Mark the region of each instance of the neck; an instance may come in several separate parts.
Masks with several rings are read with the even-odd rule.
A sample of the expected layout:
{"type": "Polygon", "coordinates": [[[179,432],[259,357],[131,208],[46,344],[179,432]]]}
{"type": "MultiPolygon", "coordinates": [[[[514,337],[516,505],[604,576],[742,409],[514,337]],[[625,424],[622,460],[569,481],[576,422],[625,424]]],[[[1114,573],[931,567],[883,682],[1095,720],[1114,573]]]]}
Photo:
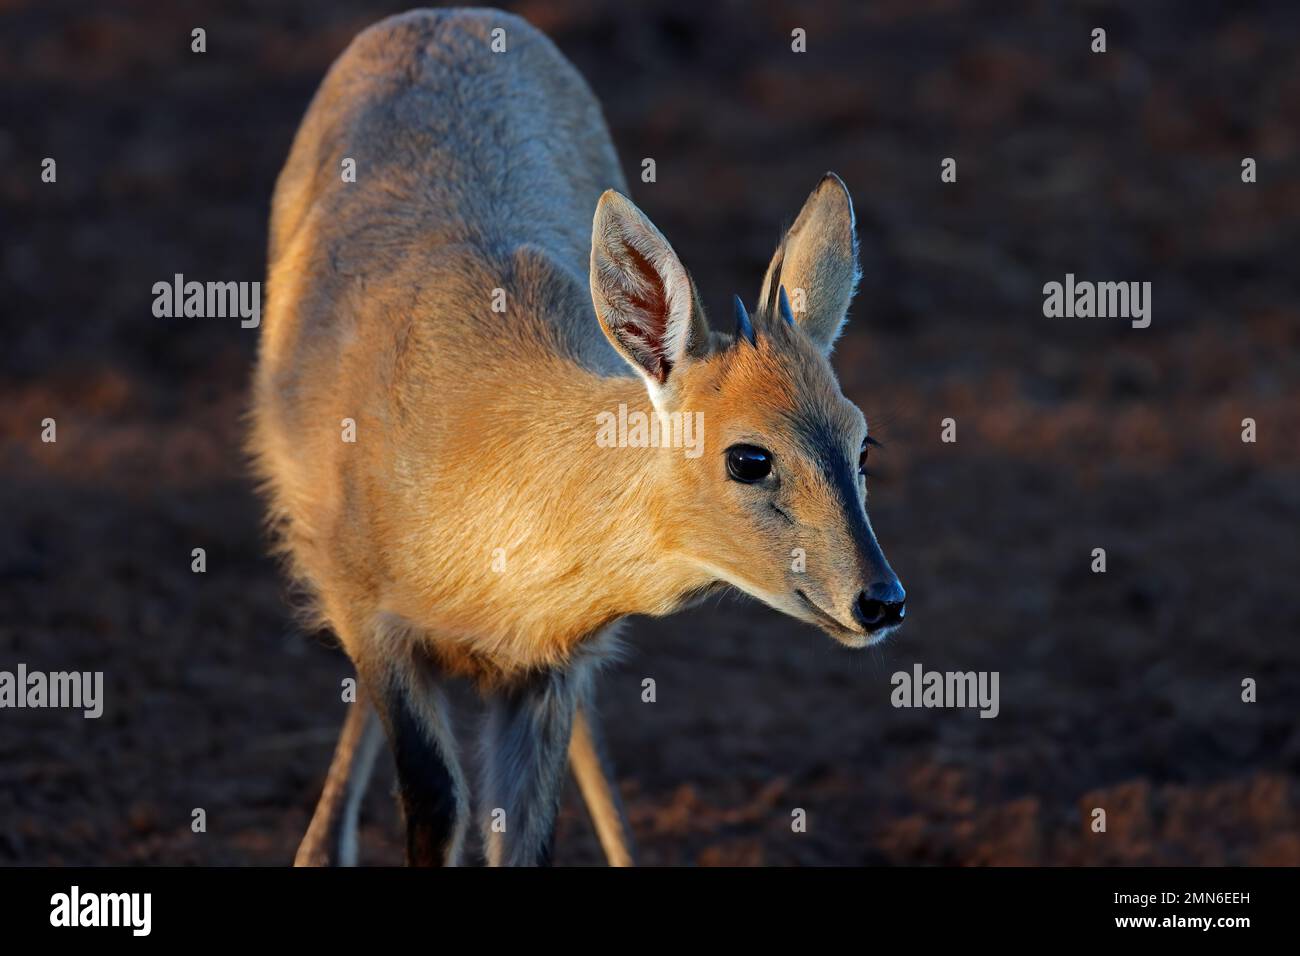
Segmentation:
{"type": "Polygon", "coordinates": [[[573,582],[614,617],[633,613],[659,615],[674,611],[690,593],[710,583],[711,578],[676,550],[672,530],[671,471],[676,457],[692,453],[687,443],[700,440],[693,423],[659,417],[640,378],[589,376],[573,382],[578,387],[556,391],[546,406],[550,421],[568,423],[556,444],[565,461],[557,462],[554,491],[548,497],[557,505],[577,512],[566,515],[563,536],[576,553],[584,554],[590,574],[576,576],[573,582]]]}

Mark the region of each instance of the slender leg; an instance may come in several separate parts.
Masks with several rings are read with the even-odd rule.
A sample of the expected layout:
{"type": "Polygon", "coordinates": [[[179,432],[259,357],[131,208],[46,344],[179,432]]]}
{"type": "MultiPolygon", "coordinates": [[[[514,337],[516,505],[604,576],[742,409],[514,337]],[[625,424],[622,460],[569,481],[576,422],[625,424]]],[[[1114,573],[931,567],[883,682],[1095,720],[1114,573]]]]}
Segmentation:
{"type": "Polygon", "coordinates": [[[555,821],[559,805],[575,707],[589,678],[578,668],[565,671],[551,671],[490,698],[483,742],[482,824],[488,865],[549,865],[555,821]]]}
{"type": "Polygon", "coordinates": [[[384,738],[382,725],[372,707],[368,707],[365,735],[359,748],[348,788],[342,827],[339,834],[339,865],[352,868],[357,865],[359,854],[359,822],[360,810],[373,770],[375,761],[384,745],[384,738]]]}
{"type": "Polygon", "coordinates": [[[589,702],[579,707],[575,714],[568,755],[571,770],[578,784],[609,866],[622,867],[635,865],[635,851],[630,828],[616,786],[594,709],[589,702]]]}
{"type": "Polygon", "coordinates": [[[468,818],[468,799],[449,723],[447,705],[437,682],[436,668],[417,650],[411,650],[408,658],[358,661],[364,683],[371,689],[395,759],[399,789],[407,831],[407,863],[412,866],[458,865],[461,857],[468,818]]]}
{"type": "Polygon", "coordinates": [[[357,826],[361,802],[383,738],[379,720],[368,699],[359,693],[357,701],[350,705],[333,757],[321,796],[308,829],[298,849],[294,862],[294,866],[355,866],[357,858],[357,826]]]}

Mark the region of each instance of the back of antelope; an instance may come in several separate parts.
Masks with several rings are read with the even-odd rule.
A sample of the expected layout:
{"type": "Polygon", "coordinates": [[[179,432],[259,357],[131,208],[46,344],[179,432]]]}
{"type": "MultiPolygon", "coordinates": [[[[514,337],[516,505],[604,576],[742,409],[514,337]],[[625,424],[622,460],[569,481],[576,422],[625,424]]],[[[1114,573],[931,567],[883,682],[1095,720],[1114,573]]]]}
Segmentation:
{"type": "Polygon", "coordinates": [[[361,33],[332,67],[304,119],[274,193],[270,239],[269,292],[255,381],[252,448],[286,562],[354,663],[365,698],[352,708],[298,863],[352,862],[356,809],[383,730],[395,759],[411,864],[454,864],[465,858],[470,802],[441,687],[452,677],[473,680],[487,706],[477,804],[489,864],[546,863],[568,756],[611,863],[632,861],[628,830],[602,756],[590,700],[593,671],[614,647],[613,631],[627,614],[668,614],[719,588],[731,586],[856,648],[876,642],[902,622],[905,594],[878,546],[865,510],[866,421],[842,394],[828,360],[858,278],[852,205],[842,181],[828,173],[815,188],[771,259],[752,318],[737,297],[734,332],[710,331],[694,283],[661,233],[631,202],[598,104],[580,76],[547,39],[518,17],[493,11],[446,10],[394,16],[361,33]]]}

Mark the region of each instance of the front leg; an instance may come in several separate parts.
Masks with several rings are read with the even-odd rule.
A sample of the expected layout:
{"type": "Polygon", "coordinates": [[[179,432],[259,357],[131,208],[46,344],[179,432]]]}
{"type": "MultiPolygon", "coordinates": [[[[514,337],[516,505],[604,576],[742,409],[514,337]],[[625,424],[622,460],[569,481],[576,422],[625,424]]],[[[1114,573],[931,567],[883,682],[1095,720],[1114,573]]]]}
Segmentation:
{"type": "Polygon", "coordinates": [[[407,863],[412,866],[458,865],[460,859],[468,816],[468,800],[449,721],[449,710],[440,686],[439,675],[431,660],[419,650],[393,641],[388,648],[390,656],[356,661],[364,685],[373,693],[377,710],[385,728],[395,760],[399,790],[407,833],[407,863]]]}
{"type": "Polygon", "coordinates": [[[588,679],[582,667],[541,673],[490,697],[483,742],[482,793],[483,836],[489,866],[527,866],[550,865],[554,828],[562,791],[575,708],[588,679]]]}
{"type": "Polygon", "coordinates": [[[591,701],[588,697],[576,710],[569,752],[569,764],[583,797],[598,838],[610,866],[635,866],[635,855],[630,826],[618,792],[615,777],[603,743],[598,720],[591,701]]]}
{"type": "Polygon", "coordinates": [[[362,692],[350,708],[337,744],[321,796],[295,858],[294,866],[355,866],[358,852],[358,817],[375,759],[383,745],[383,730],[377,715],[368,698],[362,692]]]}

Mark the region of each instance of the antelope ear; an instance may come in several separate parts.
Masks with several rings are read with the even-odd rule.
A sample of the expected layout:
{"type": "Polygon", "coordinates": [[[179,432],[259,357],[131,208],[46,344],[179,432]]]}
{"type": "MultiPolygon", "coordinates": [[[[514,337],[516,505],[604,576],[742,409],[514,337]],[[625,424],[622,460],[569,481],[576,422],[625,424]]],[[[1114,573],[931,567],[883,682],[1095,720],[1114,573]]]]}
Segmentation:
{"type": "Polygon", "coordinates": [[[613,190],[608,190],[601,196],[594,215],[590,267],[590,288],[597,318],[609,342],[645,380],[652,398],[657,398],[676,369],[693,357],[700,357],[707,351],[708,331],[693,283],[665,237],[630,200],[613,190]]]}
{"type": "Polygon", "coordinates": [[[809,196],[795,221],[781,241],[770,263],[763,283],[759,313],[779,321],[779,290],[783,285],[788,294],[795,322],[824,353],[829,354],[845,323],[847,310],[860,278],[853,206],[846,186],[836,174],[828,171],[809,196]]]}

